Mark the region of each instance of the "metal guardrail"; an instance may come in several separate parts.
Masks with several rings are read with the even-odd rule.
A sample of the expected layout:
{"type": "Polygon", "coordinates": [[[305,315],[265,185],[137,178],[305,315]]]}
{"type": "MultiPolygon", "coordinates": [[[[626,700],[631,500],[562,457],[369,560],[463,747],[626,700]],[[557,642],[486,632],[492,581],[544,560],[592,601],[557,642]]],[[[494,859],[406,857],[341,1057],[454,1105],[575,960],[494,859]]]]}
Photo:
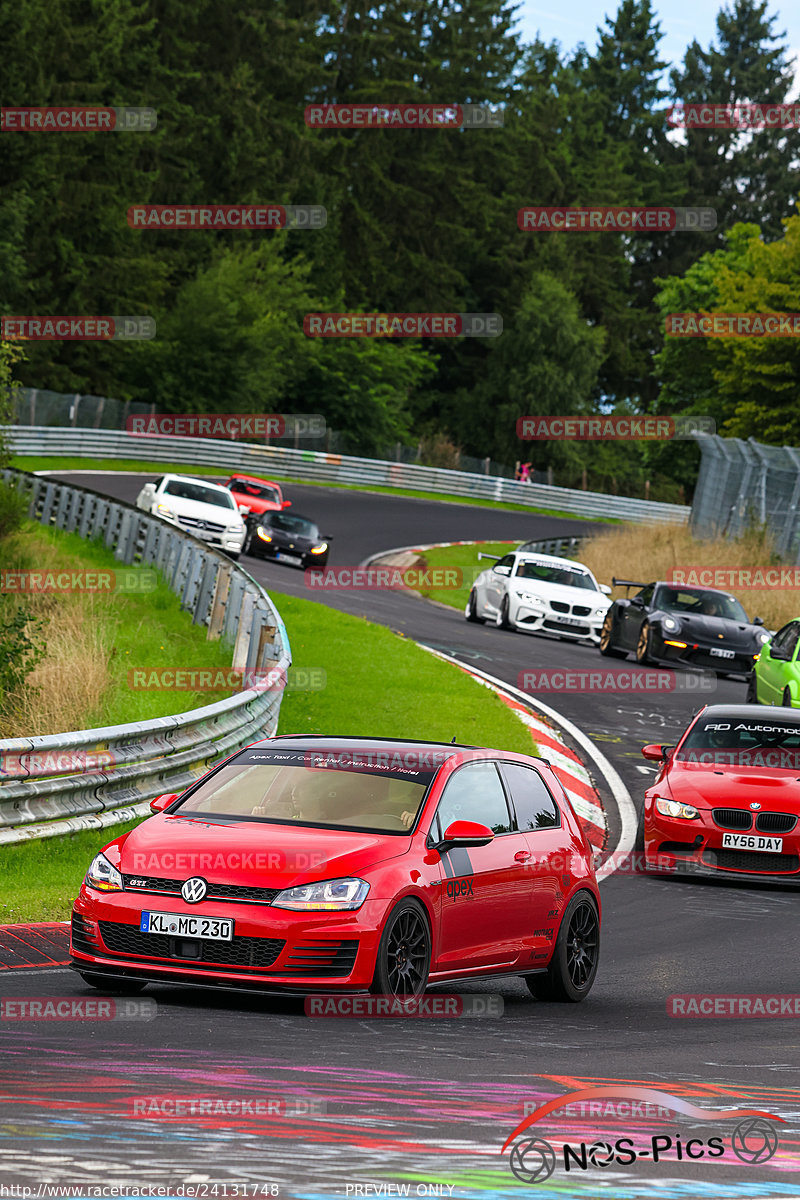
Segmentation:
{"type": "Polygon", "coordinates": [[[533,483],[522,483],[496,476],[312,451],[253,445],[234,441],[134,434],[115,430],[9,426],[4,431],[15,455],[117,458],[201,466],[208,465],[270,477],[337,483],[366,488],[375,486],[434,492],[563,512],[587,518],[613,518],[642,523],[687,524],[690,507],[533,483]]]}
{"type": "Polygon", "coordinates": [[[284,623],[265,590],[238,565],[198,539],[123,502],[45,477],[8,469],[1,474],[4,481],[29,494],[29,515],[38,522],[90,538],[100,536],[119,562],[158,568],[195,623],[208,625],[208,638],[233,641],[233,668],[273,674],[268,688],[251,688],[219,702],[189,712],[150,721],[36,737],[0,741],[0,845],[118,823],[149,811],[147,801],[164,792],[183,790],[215,762],[261,736],[275,733],[291,654],[284,623]]]}

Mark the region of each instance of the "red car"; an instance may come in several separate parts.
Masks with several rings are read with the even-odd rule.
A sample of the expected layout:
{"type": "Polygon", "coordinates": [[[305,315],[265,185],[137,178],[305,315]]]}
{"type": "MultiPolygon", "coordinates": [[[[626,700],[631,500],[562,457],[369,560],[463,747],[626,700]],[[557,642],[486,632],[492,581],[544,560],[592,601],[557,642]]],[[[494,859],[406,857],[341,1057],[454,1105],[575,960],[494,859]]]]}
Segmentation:
{"type": "Polygon", "coordinates": [[[290,736],[263,740],[241,750],[178,796],[160,796],[150,804],[157,814],[109,844],[91,863],[72,913],[72,965],[90,985],[109,991],[137,991],[150,981],[270,992],[371,991],[390,996],[417,996],[431,983],[497,975],[522,975],[538,997],[580,1002],[593,986],[599,955],[600,902],[589,845],[556,775],[544,761],[510,753],[437,743],[290,736]]]}
{"type": "Polygon", "coordinates": [[[676,746],[647,745],[642,752],[645,758],[662,763],[655,781],[646,793],[639,825],[639,849],[645,852],[645,869],[654,871],[686,873],[798,883],[800,873],[800,711],[749,705],[730,706],[714,705],[700,710],[676,746]]]}
{"type": "Polygon", "coordinates": [[[249,506],[250,513],[256,515],[269,511],[280,511],[291,506],[292,502],[283,499],[281,487],[276,483],[248,475],[234,474],[222,485],[231,490],[238,504],[249,506]]]}

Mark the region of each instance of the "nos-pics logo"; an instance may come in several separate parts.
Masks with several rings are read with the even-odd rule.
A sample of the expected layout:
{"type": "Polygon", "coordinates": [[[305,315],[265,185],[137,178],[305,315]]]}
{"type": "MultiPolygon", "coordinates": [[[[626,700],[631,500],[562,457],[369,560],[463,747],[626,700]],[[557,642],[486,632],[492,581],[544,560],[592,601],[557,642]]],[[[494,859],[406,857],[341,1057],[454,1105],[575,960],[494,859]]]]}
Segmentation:
{"type": "Polygon", "coordinates": [[[629,1165],[639,1160],[657,1162],[667,1157],[683,1161],[722,1157],[726,1152],[724,1136],[683,1140],[679,1135],[654,1134],[638,1148],[630,1136],[608,1141],[564,1143],[560,1156],[552,1144],[540,1136],[530,1136],[514,1142],[533,1125],[554,1111],[565,1106],[611,1097],[658,1105],[698,1121],[720,1122],[733,1120],[737,1122],[730,1136],[730,1151],[742,1162],[760,1164],[772,1158],[778,1148],[778,1134],[773,1122],[785,1123],[782,1117],[761,1110],[743,1109],[717,1110],[701,1108],[669,1093],[654,1088],[614,1085],[593,1087],[568,1093],[549,1101],[524,1118],[504,1143],[501,1153],[512,1147],[509,1163],[512,1171],[519,1180],[528,1185],[541,1183],[552,1175],[561,1156],[565,1171],[587,1170],[593,1167],[629,1165]]]}

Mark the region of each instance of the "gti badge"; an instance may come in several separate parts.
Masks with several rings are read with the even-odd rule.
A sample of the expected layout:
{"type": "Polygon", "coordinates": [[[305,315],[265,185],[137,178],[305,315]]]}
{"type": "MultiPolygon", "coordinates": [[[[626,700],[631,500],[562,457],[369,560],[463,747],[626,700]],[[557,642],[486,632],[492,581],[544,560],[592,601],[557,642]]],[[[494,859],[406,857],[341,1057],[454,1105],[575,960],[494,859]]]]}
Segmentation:
{"type": "Polygon", "coordinates": [[[756,811],[761,809],[761,804],[757,802],[752,802],[749,806],[751,810],[756,811]]]}
{"type": "Polygon", "coordinates": [[[207,884],[205,880],[199,877],[194,877],[189,879],[182,885],[181,892],[182,898],[188,903],[197,903],[201,901],[205,898],[207,891],[207,884]]]}

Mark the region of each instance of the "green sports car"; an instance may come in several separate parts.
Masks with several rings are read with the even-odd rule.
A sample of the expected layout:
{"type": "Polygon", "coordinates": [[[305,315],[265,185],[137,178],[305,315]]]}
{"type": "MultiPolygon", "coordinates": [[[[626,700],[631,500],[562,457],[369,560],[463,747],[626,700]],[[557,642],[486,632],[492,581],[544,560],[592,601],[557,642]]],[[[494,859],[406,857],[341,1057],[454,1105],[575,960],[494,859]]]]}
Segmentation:
{"type": "Polygon", "coordinates": [[[800,646],[800,617],[782,627],[762,649],[748,684],[747,703],[759,703],[792,707],[800,707],[800,662],[797,657],[800,646]]]}

